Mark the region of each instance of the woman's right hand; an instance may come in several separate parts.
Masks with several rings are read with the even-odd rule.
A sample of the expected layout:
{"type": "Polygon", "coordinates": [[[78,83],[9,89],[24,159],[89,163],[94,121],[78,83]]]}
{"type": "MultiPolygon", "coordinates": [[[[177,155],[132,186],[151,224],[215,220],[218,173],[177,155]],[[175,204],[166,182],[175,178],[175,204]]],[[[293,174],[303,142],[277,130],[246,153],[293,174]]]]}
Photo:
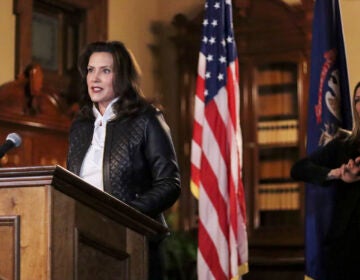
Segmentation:
{"type": "Polygon", "coordinates": [[[330,176],[338,176],[338,180],[339,178],[345,182],[350,183],[355,182],[360,180],[360,165],[356,163],[359,162],[360,164],[360,157],[359,157],[354,160],[350,159],[347,164],[344,164],[339,167],[341,168],[331,170],[329,173],[330,176]]]}

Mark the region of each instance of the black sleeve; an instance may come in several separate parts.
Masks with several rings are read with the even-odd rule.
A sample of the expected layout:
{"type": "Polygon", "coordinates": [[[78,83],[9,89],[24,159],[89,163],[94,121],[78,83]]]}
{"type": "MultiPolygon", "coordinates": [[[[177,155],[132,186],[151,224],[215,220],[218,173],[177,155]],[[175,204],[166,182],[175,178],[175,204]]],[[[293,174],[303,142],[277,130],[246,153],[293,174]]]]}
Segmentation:
{"type": "Polygon", "coordinates": [[[341,164],[337,158],[338,150],[341,149],[341,143],[337,140],[333,140],[325,146],[320,148],[308,156],[295,162],[291,169],[291,177],[296,180],[311,183],[322,185],[326,185],[330,182],[327,180],[327,176],[331,169],[340,167],[341,164]]]}
{"type": "Polygon", "coordinates": [[[150,117],[145,134],[145,156],[151,169],[152,179],[152,188],[130,203],[131,206],[150,216],[155,216],[172,206],[180,195],[180,174],[175,152],[169,129],[162,115],[159,113],[150,117]]]}

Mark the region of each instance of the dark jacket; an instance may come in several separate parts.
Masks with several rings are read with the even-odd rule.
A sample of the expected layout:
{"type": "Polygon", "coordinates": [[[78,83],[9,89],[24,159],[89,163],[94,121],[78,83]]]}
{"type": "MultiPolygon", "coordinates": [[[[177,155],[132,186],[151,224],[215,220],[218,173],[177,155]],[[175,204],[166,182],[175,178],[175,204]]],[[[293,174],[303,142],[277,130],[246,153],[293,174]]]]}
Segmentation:
{"type": "MultiPolygon", "coordinates": [[[[296,162],[291,169],[291,176],[296,180],[300,180],[327,188],[331,188],[334,194],[333,209],[331,219],[332,223],[327,234],[328,238],[335,239],[340,236],[345,232],[349,222],[358,218],[360,222],[360,217],[354,216],[360,206],[360,182],[348,183],[338,179],[334,180],[327,180],[327,175],[331,169],[337,168],[351,159],[354,159],[360,155],[357,145],[350,142],[350,141],[336,138],[323,147],[319,149],[310,155],[296,162]]],[[[315,188],[317,186],[311,186],[315,188]]]]}
{"type": "MultiPolygon", "coordinates": [[[[107,123],[103,163],[103,170],[104,190],[115,197],[147,215],[160,221],[166,226],[162,212],[173,205],[180,194],[180,175],[175,153],[171,138],[169,129],[161,113],[152,107],[150,107],[142,113],[135,116],[112,120],[107,123]]],[[[67,162],[67,168],[72,172],[79,175],[82,163],[92,140],[95,119],[86,119],[82,118],[75,121],[72,125],[69,138],[69,150],[67,162]]]]}
{"type": "Polygon", "coordinates": [[[291,174],[294,179],[304,181],[315,185],[308,185],[306,194],[311,194],[312,202],[306,204],[307,218],[307,240],[315,240],[306,245],[309,251],[313,250],[317,253],[314,257],[318,263],[317,274],[314,278],[321,280],[351,280],[359,278],[360,248],[360,181],[351,183],[347,183],[339,179],[328,180],[327,175],[331,169],[337,168],[360,155],[359,148],[359,143],[353,143],[345,139],[335,139],[330,142],[307,157],[296,162],[291,169],[291,174]]]}

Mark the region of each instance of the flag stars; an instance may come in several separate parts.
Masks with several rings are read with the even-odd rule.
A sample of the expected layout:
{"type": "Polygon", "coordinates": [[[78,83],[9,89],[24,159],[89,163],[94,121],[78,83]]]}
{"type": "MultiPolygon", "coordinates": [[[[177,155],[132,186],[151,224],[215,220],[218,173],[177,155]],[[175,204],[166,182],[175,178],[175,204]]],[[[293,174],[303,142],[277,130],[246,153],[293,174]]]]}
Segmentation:
{"type": "Polygon", "coordinates": [[[211,73],[210,72],[206,72],[205,77],[207,79],[211,78],[211,73]]]}
{"type": "Polygon", "coordinates": [[[216,38],[215,37],[211,37],[209,41],[209,42],[211,45],[216,43],[216,38]]]}
{"type": "Polygon", "coordinates": [[[213,20],[211,24],[214,28],[215,27],[218,25],[218,21],[217,20],[213,20]]]}
{"type": "Polygon", "coordinates": [[[208,55],[206,59],[206,60],[210,62],[213,61],[213,55],[208,55]]]}
{"type": "Polygon", "coordinates": [[[225,39],[222,39],[221,43],[224,48],[226,46],[226,42],[225,39]]]}
{"type": "Polygon", "coordinates": [[[203,25],[206,26],[209,24],[208,19],[204,19],[203,21],[203,25]]]}
{"type": "Polygon", "coordinates": [[[222,56],[219,58],[219,62],[222,63],[226,63],[226,57],[222,56]]]}
{"type": "Polygon", "coordinates": [[[217,77],[218,80],[220,81],[224,80],[224,74],[220,73],[219,73],[217,77]]]}
{"type": "Polygon", "coordinates": [[[203,43],[207,44],[208,43],[208,39],[205,35],[202,40],[203,43]]]}
{"type": "Polygon", "coordinates": [[[220,7],[220,2],[216,2],[214,5],[215,10],[216,9],[219,9],[220,7]]]}
{"type": "Polygon", "coordinates": [[[226,40],[228,43],[232,43],[233,42],[233,38],[230,36],[229,35],[226,39],[226,40]]]}

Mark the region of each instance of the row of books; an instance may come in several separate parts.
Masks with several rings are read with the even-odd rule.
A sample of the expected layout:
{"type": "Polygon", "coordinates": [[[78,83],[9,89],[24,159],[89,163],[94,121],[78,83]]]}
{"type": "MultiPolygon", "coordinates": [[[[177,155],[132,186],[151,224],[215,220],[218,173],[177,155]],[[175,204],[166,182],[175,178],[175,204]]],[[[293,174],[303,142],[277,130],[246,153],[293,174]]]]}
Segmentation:
{"type": "Polygon", "coordinates": [[[298,183],[282,183],[280,184],[260,184],[258,191],[258,196],[259,210],[298,210],[300,207],[300,187],[298,183]]]}
{"type": "Polygon", "coordinates": [[[294,75],[294,71],[288,70],[290,71],[279,70],[269,69],[267,70],[261,70],[257,72],[257,80],[259,85],[265,85],[280,84],[291,83],[296,82],[296,75],[294,75]]]}
{"type": "Polygon", "coordinates": [[[258,134],[258,144],[266,144],[289,143],[296,143],[298,140],[298,120],[293,119],[289,120],[265,121],[259,122],[257,130],[258,134]]]}
{"type": "Polygon", "coordinates": [[[293,162],[293,160],[285,158],[281,159],[260,160],[259,164],[259,168],[260,167],[259,171],[259,175],[261,179],[280,178],[289,178],[290,176],[290,170],[292,166],[293,162]]]}
{"type": "Polygon", "coordinates": [[[291,115],[296,113],[296,96],[291,92],[281,92],[283,93],[278,93],[259,95],[257,105],[258,103],[258,108],[259,116],[264,117],[268,117],[276,115],[291,115]]]}

